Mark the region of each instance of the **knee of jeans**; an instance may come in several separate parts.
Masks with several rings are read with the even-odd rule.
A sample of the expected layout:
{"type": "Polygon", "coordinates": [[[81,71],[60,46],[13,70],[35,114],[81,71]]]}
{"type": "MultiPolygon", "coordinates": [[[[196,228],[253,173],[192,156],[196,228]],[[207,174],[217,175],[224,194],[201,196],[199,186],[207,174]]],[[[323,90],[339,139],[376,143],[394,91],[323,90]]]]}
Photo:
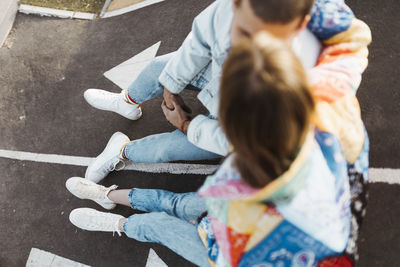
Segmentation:
{"type": "Polygon", "coordinates": [[[165,59],[161,58],[154,58],[139,75],[135,81],[128,87],[129,96],[139,98],[134,100],[139,102],[147,101],[149,97],[151,98],[156,96],[161,93],[161,86],[158,82],[158,78],[162,72],[167,62],[165,59]],[[138,88],[142,88],[143,89],[138,91],[138,88]],[[144,101],[140,98],[144,98],[144,101]]]}
{"type": "Polygon", "coordinates": [[[170,161],[170,157],[167,148],[166,150],[164,146],[161,146],[157,147],[154,160],[156,162],[154,163],[159,163],[166,162],[170,161]]]}
{"type": "Polygon", "coordinates": [[[134,162],[151,163],[156,163],[167,162],[175,159],[180,153],[181,155],[180,148],[176,146],[179,145],[179,136],[175,131],[170,133],[165,133],[148,136],[142,139],[134,140],[128,144],[126,152],[128,159],[134,162]]]}
{"type": "Polygon", "coordinates": [[[154,73],[161,74],[161,73],[165,67],[168,61],[161,56],[162,57],[157,57],[152,60],[148,65],[148,66],[145,68],[150,70],[154,73]]]}
{"type": "Polygon", "coordinates": [[[161,57],[157,57],[153,59],[150,64],[154,67],[164,67],[161,65],[165,65],[165,59],[164,61],[162,57],[160,58],[161,57]]]}
{"type": "Polygon", "coordinates": [[[135,140],[130,142],[127,146],[126,154],[128,159],[134,162],[149,163],[158,163],[165,162],[165,148],[164,144],[160,144],[154,141],[154,145],[150,146],[153,139],[148,139],[143,142],[143,140],[135,140]]]}
{"type": "Polygon", "coordinates": [[[158,144],[158,145],[155,149],[155,155],[154,159],[155,163],[158,163],[167,162],[175,160],[177,152],[178,149],[176,148],[177,144],[173,140],[172,141],[170,135],[168,139],[167,137],[163,142],[158,144]]]}
{"type": "Polygon", "coordinates": [[[158,239],[157,237],[163,230],[163,224],[169,215],[164,212],[151,212],[153,213],[136,214],[129,217],[126,221],[124,225],[124,231],[127,236],[138,241],[145,242],[154,242],[158,243],[158,239]]]}
{"type": "Polygon", "coordinates": [[[156,162],[154,163],[158,163],[169,162],[179,160],[184,157],[182,153],[178,147],[175,147],[180,144],[172,143],[170,145],[166,144],[165,146],[160,146],[157,150],[156,156],[155,158],[156,162]]]}

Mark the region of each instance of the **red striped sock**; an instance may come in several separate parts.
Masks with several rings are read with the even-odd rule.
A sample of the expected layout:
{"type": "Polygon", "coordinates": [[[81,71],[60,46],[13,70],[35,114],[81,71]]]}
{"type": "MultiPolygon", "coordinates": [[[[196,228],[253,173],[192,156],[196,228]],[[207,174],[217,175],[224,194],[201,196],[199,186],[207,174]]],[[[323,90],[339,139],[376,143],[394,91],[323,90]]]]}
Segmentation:
{"type": "Polygon", "coordinates": [[[130,97],[129,93],[126,94],[130,102],[131,101],[133,103],[138,105],[140,103],[138,103],[130,97]]]}

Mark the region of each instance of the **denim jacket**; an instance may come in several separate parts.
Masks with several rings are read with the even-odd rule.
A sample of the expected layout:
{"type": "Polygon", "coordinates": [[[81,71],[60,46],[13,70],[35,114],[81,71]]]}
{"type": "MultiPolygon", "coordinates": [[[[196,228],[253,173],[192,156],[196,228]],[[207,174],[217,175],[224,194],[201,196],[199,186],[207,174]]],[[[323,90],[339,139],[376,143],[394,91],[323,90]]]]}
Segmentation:
{"type": "MultiPolygon", "coordinates": [[[[233,17],[233,0],[217,0],[196,17],[193,22],[192,29],[175,55],[168,63],[159,77],[159,82],[171,92],[178,95],[189,83],[199,75],[208,74],[209,79],[206,86],[198,93],[198,99],[209,110],[210,116],[200,115],[196,116],[191,122],[188,129],[188,140],[200,148],[225,156],[229,149],[229,143],[218,121],[219,90],[222,67],[228,54],[231,44],[229,35],[233,17]]],[[[342,0],[317,0],[312,11],[312,20],[308,28],[320,39],[327,38],[343,30],[342,25],[347,25],[347,14],[351,12],[342,0]]],[[[302,61],[304,66],[310,68],[314,66],[318,57],[320,48],[319,43],[309,30],[304,30],[294,42],[294,50],[302,61]],[[308,52],[303,53],[306,47],[308,52]]]]}

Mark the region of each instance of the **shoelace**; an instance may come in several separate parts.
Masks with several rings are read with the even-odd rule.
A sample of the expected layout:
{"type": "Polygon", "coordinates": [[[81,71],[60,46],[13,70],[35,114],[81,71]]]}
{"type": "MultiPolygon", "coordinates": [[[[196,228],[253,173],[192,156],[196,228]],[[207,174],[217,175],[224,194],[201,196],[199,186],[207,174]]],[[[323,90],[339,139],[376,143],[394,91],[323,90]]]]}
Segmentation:
{"type": "Polygon", "coordinates": [[[119,221],[120,220],[116,221],[114,228],[115,228],[113,231],[113,237],[115,235],[115,231],[119,236],[122,236],[121,232],[119,228],[119,221]]]}
{"type": "Polygon", "coordinates": [[[121,232],[119,228],[119,221],[121,220],[116,220],[113,226],[111,227],[110,227],[110,223],[107,219],[102,221],[94,220],[93,221],[93,217],[90,222],[90,223],[92,227],[90,228],[95,228],[93,229],[99,228],[103,230],[109,229],[111,228],[113,233],[113,235],[114,237],[116,232],[119,236],[122,236],[121,232]]]}
{"type": "Polygon", "coordinates": [[[84,186],[78,187],[78,189],[81,195],[84,195],[90,199],[93,199],[106,200],[110,201],[107,196],[110,191],[115,189],[119,187],[115,185],[113,185],[107,188],[105,187],[101,188],[101,190],[96,190],[98,189],[92,190],[87,190],[83,189],[88,185],[84,184],[82,185],[84,186]]]}
{"type": "Polygon", "coordinates": [[[91,199],[101,199],[103,198],[105,193],[104,190],[87,190],[83,189],[86,185],[81,186],[83,187],[78,187],[78,189],[81,195],[83,195],[88,198],[91,199]]]}
{"type": "Polygon", "coordinates": [[[122,160],[120,159],[118,163],[114,166],[114,170],[119,171],[125,168],[126,164],[126,162],[125,164],[126,160],[122,160]],[[121,163],[121,167],[118,167],[118,164],[121,163]]]}
{"type": "Polygon", "coordinates": [[[106,167],[106,171],[111,172],[115,170],[117,171],[122,170],[125,166],[125,162],[121,159],[117,158],[113,158],[109,160],[111,161],[107,163],[105,167],[106,167]],[[122,165],[121,167],[117,167],[117,165],[120,163],[122,163],[122,165]]]}

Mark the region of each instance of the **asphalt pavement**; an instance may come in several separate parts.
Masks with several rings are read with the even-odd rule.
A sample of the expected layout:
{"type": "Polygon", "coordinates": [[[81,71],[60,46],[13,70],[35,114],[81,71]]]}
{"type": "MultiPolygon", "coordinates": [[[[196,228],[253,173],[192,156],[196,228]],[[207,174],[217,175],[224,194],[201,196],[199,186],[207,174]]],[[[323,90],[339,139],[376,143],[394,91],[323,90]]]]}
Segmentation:
{"type": "MultiPolygon", "coordinates": [[[[155,99],[143,105],[144,117],[134,122],[127,120],[116,114],[97,110],[89,106],[83,98],[83,92],[88,88],[101,88],[117,92],[121,89],[104,77],[103,73],[161,40],[158,56],[178,49],[189,30],[194,17],[212,1],[168,0],[118,17],[92,21],[70,20],[23,15],[18,15],[7,47],[0,48],[0,149],[41,153],[94,157],[102,151],[110,136],[116,131],[122,131],[134,140],[151,134],[175,130],[165,119],[160,108],[161,99],[155,99]]],[[[156,244],[141,243],[134,240],[107,233],[96,233],[79,230],[69,222],[68,215],[72,209],[80,207],[100,208],[93,203],[73,197],[64,187],[65,180],[72,176],[84,176],[85,167],[40,163],[0,158],[0,227],[0,266],[24,266],[32,246],[92,266],[145,266],[149,249],[153,248],[162,260],[169,266],[193,266],[166,248],[156,244]]],[[[399,69],[397,65],[400,60],[400,25],[398,21],[400,2],[393,0],[378,1],[370,0],[353,0],[347,1],[358,17],[367,22],[371,28],[374,40],[370,48],[370,64],[358,93],[364,120],[371,139],[371,167],[400,169],[400,145],[399,138],[400,110],[399,69]]],[[[362,229],[360,241],[360,266],[400,266],[400,230],[397,225],[400,218],[400,186],[383,183],[370,184],[370,200],[366,219],[362,229]]],[[[138,187],[167,189],[176,192],[186,192],[196,190],[203,182],[204,176],[194,175],[151,174],[132,171],[114,172],[104,181],[105,185],[118,184],[122,188],[138,187]]],[[[194,92],[184,92],[185,101],[198,113],[203,110],[194,92]]],[[[115,212],[127,216],[133,213],[131,209],[118,207],[115,212]]]]}

